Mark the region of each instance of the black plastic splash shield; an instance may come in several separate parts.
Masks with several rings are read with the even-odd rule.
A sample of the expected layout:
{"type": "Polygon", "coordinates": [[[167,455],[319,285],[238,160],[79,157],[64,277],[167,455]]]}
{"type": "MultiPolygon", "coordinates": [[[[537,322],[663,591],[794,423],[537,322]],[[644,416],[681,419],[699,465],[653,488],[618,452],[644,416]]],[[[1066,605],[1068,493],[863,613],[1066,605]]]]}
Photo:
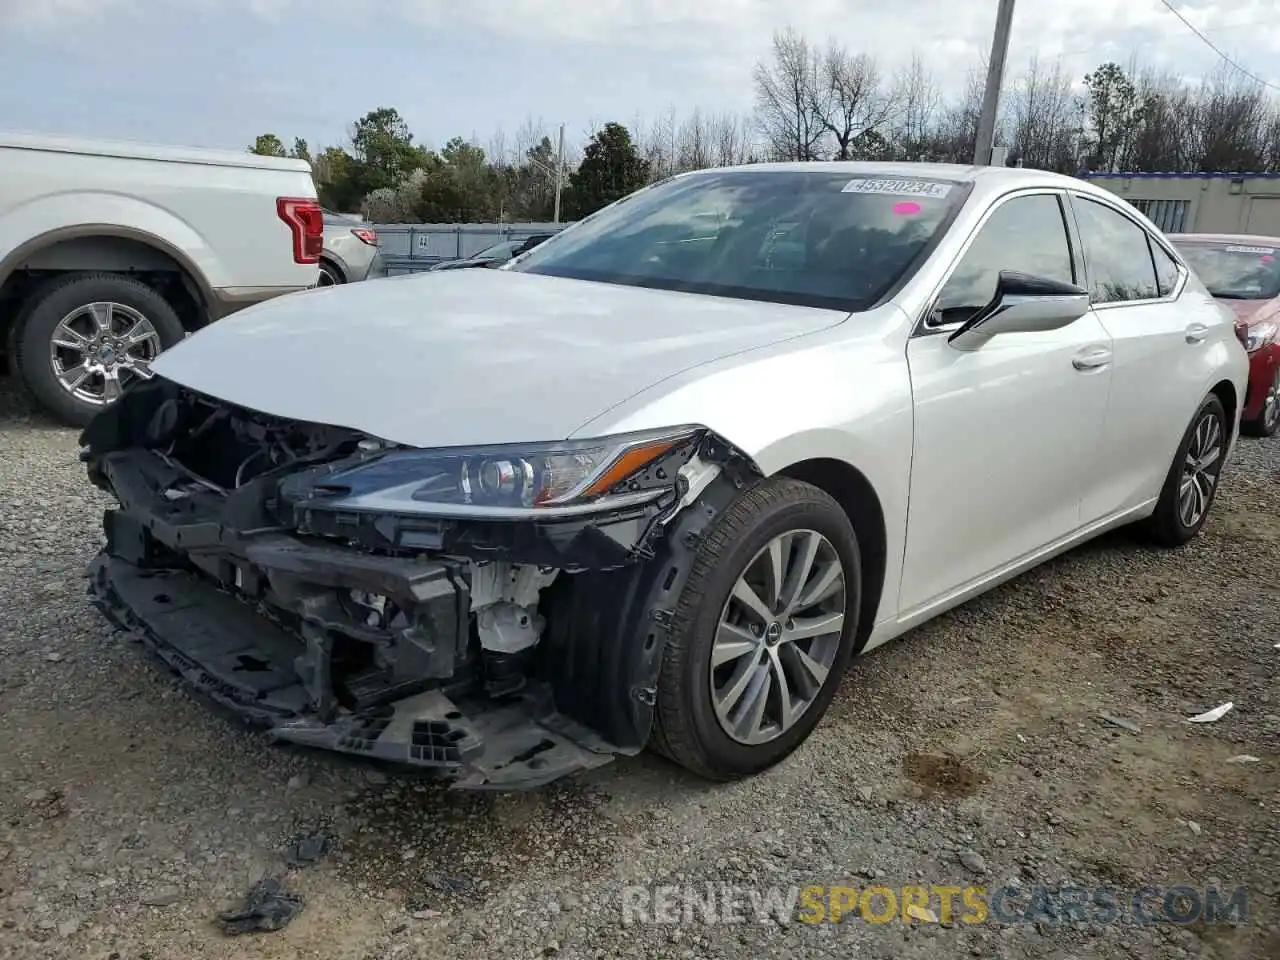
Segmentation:
{"type": "Polygon", "coordinates": [[[116,625],[134,635],[195,689],[254,726],[267,729],[275,739],[428,770],[468,789],[526,789],[612,761],[618,749],[554,711],[549,689],[532,683],[520,697],[501,701],[455,701],[439,689],[425,690],[362,712],[341,712],[327,723],[310,710],[311,699],[294,666],[303,649],[303,642],[206,578],[180,570],[146,569],[104,553],[89,565],[90,595],[98,608],[116,625]]]}

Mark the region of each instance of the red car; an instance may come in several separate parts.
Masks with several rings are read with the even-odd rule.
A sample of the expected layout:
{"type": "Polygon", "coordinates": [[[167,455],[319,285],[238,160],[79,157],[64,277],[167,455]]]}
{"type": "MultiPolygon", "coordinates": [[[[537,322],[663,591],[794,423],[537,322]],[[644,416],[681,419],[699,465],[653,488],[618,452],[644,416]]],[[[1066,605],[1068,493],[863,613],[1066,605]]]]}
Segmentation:
{"type": "Polygon", "coordinates": [[[1237,318],[1237,330],[1251,358],[1250,374],[1241,427],[1258,436],[1273,436],[1280,427],[1280,237],[1210,234],[1176,234],[1169,236],[1191,268],[1215,298],[1234,312],[1237,318]]]}

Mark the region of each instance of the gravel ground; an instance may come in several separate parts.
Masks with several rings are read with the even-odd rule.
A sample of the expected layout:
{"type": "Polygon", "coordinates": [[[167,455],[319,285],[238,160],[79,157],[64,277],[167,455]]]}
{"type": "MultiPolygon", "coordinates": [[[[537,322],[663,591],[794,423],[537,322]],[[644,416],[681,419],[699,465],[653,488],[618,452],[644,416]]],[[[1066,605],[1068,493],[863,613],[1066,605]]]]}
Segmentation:
{"type": "Polygon", "coordinates": [[[48,425],[0,380],[0,957],[60,958],[413,957],[924,957],[1280,957],[1280,698],[1275,681],[1280,639],[1280,441],[1243,441],[1204,535],[1181,552],[1151,552],[1119,534],[1079,549],[855,663],[826,721],[792,760],[750,782],[711,787],[648,755],[527,795],[458,795],[321,755],[278,749],[206,709],[93,612],[83,596],[83,566],[97,549],[103,496],[86,485],[73,432],[48,425]],[[804,923],[790,913],[738,923],[661,923],[623,916],[624,887],[714,883],[756,889],[810,885],[1021,885],[1025,910],[1031,886],[1248,888],[1247,923],[1088,923],[1040,912],[1037,922],[987,923],[804,923]],[[213,921],[258,879],[279,874],[306,902],[294,922],[279,932],[227,937],[213,921]],[[314,830],[332,837],[332,850],[315,865],[285,871],[289,842],[314,830]],[[1236,707],[1216,724],[1190,725],[1183,719],[1229,700],[1236,707]]]}

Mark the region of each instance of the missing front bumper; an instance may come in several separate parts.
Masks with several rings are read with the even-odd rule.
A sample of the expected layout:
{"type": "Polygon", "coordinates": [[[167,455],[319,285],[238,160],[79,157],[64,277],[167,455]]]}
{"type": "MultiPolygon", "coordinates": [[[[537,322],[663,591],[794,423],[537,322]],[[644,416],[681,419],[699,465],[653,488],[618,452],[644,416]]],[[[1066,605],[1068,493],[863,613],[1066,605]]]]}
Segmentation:
{"type": "Polygon", "coordinates": [[[104,552],[90,566],[90,594],[96,606],[116,625],[134,635],[194,688],[253,725],[267,729],[275,739],[430,770],[461,788],[519,789],[539,786],[564,775],[604,765],[614,758],[616,749],[592,732],[557,713],[548,688],[532,682],[519,697],[494,702],[482,697],[454,699],[441,689],[418,690],[393,701],[355,711],[339,710],[327,720],[314,713],[312,697],[297,668],[304,647],[298,639],[201,575],[176,570],[148,569],[104,552]]]}

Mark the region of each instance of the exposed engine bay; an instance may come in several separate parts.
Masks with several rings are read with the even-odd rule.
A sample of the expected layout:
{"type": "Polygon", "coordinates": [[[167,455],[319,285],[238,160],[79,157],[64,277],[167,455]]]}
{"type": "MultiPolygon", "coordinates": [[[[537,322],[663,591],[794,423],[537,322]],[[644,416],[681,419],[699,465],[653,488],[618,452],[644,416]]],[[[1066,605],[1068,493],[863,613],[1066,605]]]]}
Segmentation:
{"type": "Polygon", "coordinates": [[[92,480],[120,502],[103,518],[108,545],[90,566],[90,593],[98,607],[208,697],[283,741],[432,769],[462,788],[526,788],[639,751],[648,740],[664,629],[704,529],[754,473],[753,464],[720,438],[700,427],[601,454],[583,443],[525,458],[483,451],[464,457],[403,447],[352,430],[284,419],[249,411],[155,378],[131,389],[84,430],[82,455],[92,480]]]}

